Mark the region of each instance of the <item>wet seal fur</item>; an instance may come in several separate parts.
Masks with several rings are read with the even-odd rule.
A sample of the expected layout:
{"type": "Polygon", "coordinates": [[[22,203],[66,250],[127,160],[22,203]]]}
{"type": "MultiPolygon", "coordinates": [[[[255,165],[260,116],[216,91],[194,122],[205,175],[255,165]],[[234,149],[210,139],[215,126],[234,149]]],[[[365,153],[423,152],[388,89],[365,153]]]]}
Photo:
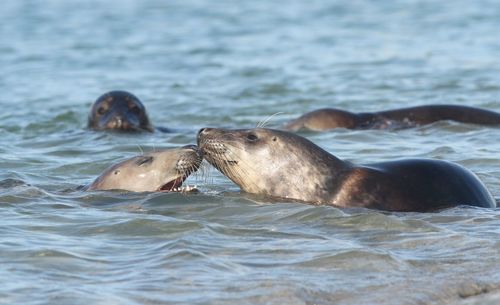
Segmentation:
{"type": "MultiPolygon", "coordinates": [[[[93,104],[90,111],[88,119],[88,128],[96,130],[112,130],[128,132],[135,131],[143,131],[152,132],[156,129],[151,125],[145,107],[136,96],[126,91],[110,91],[99,97],[93,104]]],[[[165,133],[170,131],[165,128],[155,128],[165,133]]]]}
{"type": "Polygon", "coordinates": [[[427,212],[460,205],[467,205],[491,208],[496,206],[495,201],[484,185],[472,172],[461,166],[447,161],[424,159],[410,159],[364,165],[356,165],[339,159],[303,137],[284,131],[263,128],[230,130],[226,129],[204,128],[198,132],[198,145],[202,149],[205,159],[240,187],[245,192],[275,197],[292,199],[315,204],[324,204],[342,207],[363,207],[391,211],[408,211],[427,212]]]}
{"type": "Polygon", "coordinates": [[[202,161],[202,154],[196,145],[188,145],[187,146],[149,153],[139,156],[133,157],[111,166],[107,169],[90,185],[85,189],[90,191],[95,190],[124,190],[136,192],[146,192],[165,191],[169,192],[178,191],[190,191],[194,190],[190,186],[182,188],[182,184],[191,173],[197,171],[202,161]]]}
{"type": "Polygon", "coordinates": [[[354,113],[334,108],[328,108],[320,109],[307,113],[296,119],[289,122],[282,127],[284,130],[293,131],[305,130],[322,131],[336,128],[357,129],[407,128],[429,124],[439,121],[447,120],[465,123],[484,125],[500,125],[500,113],[473,107],[454,105],[428,105],[377,112],[354,113]]]}

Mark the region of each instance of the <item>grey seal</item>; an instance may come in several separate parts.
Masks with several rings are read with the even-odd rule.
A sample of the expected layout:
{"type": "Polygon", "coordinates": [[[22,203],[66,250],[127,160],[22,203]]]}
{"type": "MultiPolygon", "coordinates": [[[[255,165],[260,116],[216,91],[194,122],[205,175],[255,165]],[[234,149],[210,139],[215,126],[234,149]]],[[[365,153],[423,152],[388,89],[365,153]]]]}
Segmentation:
{"type": "Polygon", "coordinates": [[[363,207],[391,211],[408,211],[427,212],[460,205],[468,205],[480,207],[495,207],[495,201],[483,183],[469,170],[457,164],[445,161],[428,159],[407,159],[363,165],[358,165],[339,159],[303,137],[290,132],[263,128],[247,129],[226,129],[204,128],[199,131],[197,140],[206,160],[246,192],[274,197],[291,199],[314,204],[334,205],[340,207],[363,207]]]}
{"type": "Polygon", "coordinates": [[[150,132],[154,131],[147,114],[146,109],[139,99],[134,95],[126,91],[110,91],[100,96],[92,105],[88,118],[88,128],[96,130],[138,131],[145,131],[150,132]]]}
{"type": "Polygon", "coordinates": [[[500,125],[500,113],[479,108],[466,106],[454,105],[427,105],[376,112],[366,112],[356,113],[334,108],[327,108],[315,110],[307,113],[285,124],[282,128],[289,131],[309,130],[320,131],[337,128],[356,129],[410,128],[411,127],[429,124],[439,121],[447,120],[465,123],[484,125],[500,125]]]}

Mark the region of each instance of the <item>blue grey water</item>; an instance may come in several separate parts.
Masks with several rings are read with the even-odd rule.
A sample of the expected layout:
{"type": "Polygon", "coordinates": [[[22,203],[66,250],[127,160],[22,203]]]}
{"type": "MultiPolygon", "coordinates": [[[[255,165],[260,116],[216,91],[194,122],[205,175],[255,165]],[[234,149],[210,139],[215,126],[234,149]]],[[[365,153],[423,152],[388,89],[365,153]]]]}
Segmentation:
{"type": "MultiPolygon", "coordinates": [[[[3,0],[0,11],[0,304],[445,304],[500,287],[500,210],[458,207],[434,213],[390,213],[361,209],[354,210],[270,200],[241,193],[236,185],[208,165],[187,183],[199,185],[199,194],[95,192],[78,191],[76,187],[90,182],[111,163],[144,152],[194,143],[196,131],[202,127],[252,127],[276,113],[267,125],[272,128],[307,111],[323,107],[337,107],[355,111],[369,111],[424,104],[447,103],[476,106],[500,112],[500,8],[497,1],[360,1],[270,1],[148,0],[69,1],[3,0]],[[127,134],[93,132],[85,128],[90,105],[101,93],[117,89],[132,91],[144,102],[155,125],[177,129],[175,133],[127,134]]],[[[500,197],[500,129],[441,121],[428,126],[404,130],[338,131],[302,134],[341,159],[365,163],[409,157],[427,157],[454,161],[476,172],[498,201],[500,197]]]]}

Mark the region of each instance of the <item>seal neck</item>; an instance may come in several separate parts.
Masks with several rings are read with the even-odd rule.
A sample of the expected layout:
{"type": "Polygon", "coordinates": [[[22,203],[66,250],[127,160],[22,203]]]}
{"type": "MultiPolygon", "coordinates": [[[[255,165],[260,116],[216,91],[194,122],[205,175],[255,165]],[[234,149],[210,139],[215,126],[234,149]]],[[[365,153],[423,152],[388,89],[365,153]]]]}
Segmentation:
{"type": "Polygon", "coordinates": [[[374,120],[376,116],[374,113],[364,112],[362,113],[358,113],[356,119],[356,125],[358,129],[362,129],[369,128],[374,124],[374,120]]]}

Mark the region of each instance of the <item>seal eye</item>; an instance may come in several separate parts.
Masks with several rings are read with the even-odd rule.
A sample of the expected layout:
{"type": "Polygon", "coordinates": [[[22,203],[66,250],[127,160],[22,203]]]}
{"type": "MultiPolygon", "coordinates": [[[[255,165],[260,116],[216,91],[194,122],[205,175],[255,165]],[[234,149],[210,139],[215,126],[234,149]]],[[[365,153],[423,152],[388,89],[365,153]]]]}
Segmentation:
{"type": "Polygon", "coordinates": [[[153,157],[151,156],[144,156],[146,157],[142,157],[136,161],[136,163],[138,166],[142,166],[150,163],[153,161],[153,157]]]}
{"type": "Polygon", "coordinates": [[[246,138],[247,140],[252,142],[257,140],[258,138],[255,134],[251,133],[249,134],[248,134],[246,138]]]}
{"type": "Polygon", "coordinates": [[[97,109],[97,113],[100,115],[103,115],[106,111],[105,107],[100,107],[97,109]]]}
{"type": "Polygon", "coordinates": [[[135,114],[138,115],[141,113],[141,109],[139,107],[135,106],[134,105],[131,109],[130,107],[130,111],[135,114]]]}

